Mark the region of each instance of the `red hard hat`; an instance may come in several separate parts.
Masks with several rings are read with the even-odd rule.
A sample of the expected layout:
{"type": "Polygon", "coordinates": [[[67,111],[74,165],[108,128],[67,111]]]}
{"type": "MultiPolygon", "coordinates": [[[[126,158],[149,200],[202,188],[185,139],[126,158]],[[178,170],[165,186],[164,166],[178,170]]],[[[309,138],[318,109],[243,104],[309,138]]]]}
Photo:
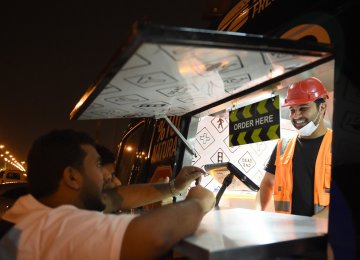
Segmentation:
{"type": "Polygon", "coordinates": [[[306,104],[314,101],[320,98],[327,99],[329,98],[327,91],[323,85],[320,80],[314,77],[313,77],[297,82],[293,84],[288,88],[287,95],[285,99],[285,103],[281,106],[286,106],[306,104]]]}

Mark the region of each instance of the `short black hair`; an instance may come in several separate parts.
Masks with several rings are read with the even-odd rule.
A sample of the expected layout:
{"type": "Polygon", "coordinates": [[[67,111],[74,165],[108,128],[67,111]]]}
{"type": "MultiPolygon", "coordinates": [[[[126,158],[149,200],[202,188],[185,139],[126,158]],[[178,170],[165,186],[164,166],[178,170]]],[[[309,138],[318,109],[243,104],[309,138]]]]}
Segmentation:
{"type": "MultiPolygon", "coordinates": [[[[320,98],[314,101],[317,107],[317,110],[319,110],[321,104],[326,102],[324,98],[320,98]]],[[[326,112],[326,110],[324,113],[324,117],[326,112]]]]}
{"type": "Polygon", "coordinates": [[[317,99],[314,101],[317,107],[318,109],[320,105],[320,104],[325,103],[325,99],[324,98],[321,98],[317,99]]]}
{"type": "Polygon", "coordinates": [[[96,144],[95,147],[97,151],[101,158],[101,161],[102,165],[113,163],[114,163],[116,159],[113,152],[105,146],[100,144],[96,144]]]}
{"type": "Polygon", "coordinates": [[[53,130],[48,133],[41,136],[34,141],[29,151],[27,160],[28,168],[28,181],[30,193],[36,198],[47,196],[57,191],[64,169],[69,166],[79,169],[83,168],[83,161],[87,153],[82,149],[81,145],[88,144],[95,146],[95,140],[85,133],[76,131],[71,129],[65,129],[63,130],[53,130]]]}

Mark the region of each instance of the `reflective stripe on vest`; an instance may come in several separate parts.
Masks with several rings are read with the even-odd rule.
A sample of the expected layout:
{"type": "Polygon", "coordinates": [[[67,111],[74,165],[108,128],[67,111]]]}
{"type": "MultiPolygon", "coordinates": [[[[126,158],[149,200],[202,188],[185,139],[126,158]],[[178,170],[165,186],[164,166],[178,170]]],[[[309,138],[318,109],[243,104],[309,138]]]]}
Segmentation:
{"type": "Polygon", "coordinates": [[[287,213],[289,213],[291,211],[290,202],[288,201],[274,201],[274,206],[276,210],[276,212],[287,213]]]}
{"type": "MultiPolygon", "coordinates": [[[[292,160],[296,142],[296,136],[288,140],[283,139],[279,140],[277,147],[276,161],[275,162],[276,168],[274,184],[274,203],[275,211],[290,214],[291,212],[293,183],[292,168],[292,160]]],[[[331,164],[331,152],[332,130],[328,128],[320,146],[316,160],[315,166],[314,183],[314,214],[315,214],[324,208],[329,205],[330,199],[331,164]]]]}

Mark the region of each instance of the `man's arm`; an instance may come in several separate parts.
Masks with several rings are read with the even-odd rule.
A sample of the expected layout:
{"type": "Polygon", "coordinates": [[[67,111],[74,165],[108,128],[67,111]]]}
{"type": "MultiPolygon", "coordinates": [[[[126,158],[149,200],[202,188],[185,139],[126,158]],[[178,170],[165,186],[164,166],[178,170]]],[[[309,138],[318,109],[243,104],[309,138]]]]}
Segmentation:
{"type": "MultiPolygon", "coordinates": [[[[135,208],[163,200],[172,196],[173,196],[169,183],[155,183],[133,184],[121,186],[115,189],[107,191],[105,193],[104,199],[107,205],[107,209],[110,211],[123,210],[135,208]]],[[[175,180],[174,186],[176,192],[182,191],[190,186],[193,181],[198,181],[205,172],[200,168],[192,166],[184,166],[181,170],[175,180]]]]}
{"type": "Polygon", "coordinates": [[[215,203],[215,198],[212,192],[200,186],[191,188],[185,200],[174,204],[169,204],[142,214],[131,221],[125,233],[120,254],[120,259],[156,259],[166,254],[178,242],[185,237],[195,232],[200,222],[205,214],[212,209],[215,203]]]}
{"type": "Polygon", "coordinates": [[[260,194],[260,198],[261,210],[265,210],[267,207],[271,199],[273,194],[274,178],[274,174],[268,173],[270,172],[266,172],[264,176],[260,185],[260,191],[259,189],[260,194]]]}

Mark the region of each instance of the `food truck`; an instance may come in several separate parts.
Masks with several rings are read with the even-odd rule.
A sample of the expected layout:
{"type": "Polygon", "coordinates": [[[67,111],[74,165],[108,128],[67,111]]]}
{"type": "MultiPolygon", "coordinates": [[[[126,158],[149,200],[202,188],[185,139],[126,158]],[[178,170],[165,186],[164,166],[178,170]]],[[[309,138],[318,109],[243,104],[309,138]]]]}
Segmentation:
{"type": "MultiPolygon", "coordinates": [[[[183,16],[191,19],[170,20],[157,17],[144,22],[135,21],[123,36],[123,43],[107,67],[88,89],[70,114],[72,120],[97,120],[131,118],[131,122],[118,146],[117,161],[117,175],[124,184],[160,181],[166,177],[174,178],[182,166],[193,165],[204,168],[208,173],[202,180],[202,184],[214,192],[217,197],[217,211],[203,221],[204,235],[198,234],[186,240],[175,249],[190,258],[229,259],[239,256],[255,259],[263,259],[292,256],[314,258],[321,258],[326,255],[351,259],[358,256],[359,210],[351,191],[359,177],[358,170],[359,116],[358,96],[360,86],[356,74],[357,66],[354,40],[345,28],[356,21],[357,1],[254,1],[236,1],[191,2],[195,9],[184,8],[183,16]],[[313,76],[319,78],[325,85],[330,95],[325,121],[334,131],[332,150],[332,182],[329,222],[311,218],[274,213],[270,207],[267,212],[259,211],[257,201],[259,186],[264,174],[264,167],[279,138],[292,136],[294,131],[288,118],[288,110],[281,107],[288,86],[292,83],[313,76]],[[264,223],[263,231],[275,223],[284,223],[285,235],[273,230],[265,234],[274,235],[276,239],[264,240],[250,239],[257,224],[264,223]],[[224,230],[223,225],[243,233],[232,236],[224,230]],[[217,241],[217,247],[208,242],[210,238],[217,241]],[[243,230],[244,226],[254,226],[253,230],[243,230]],[[220,238],[211,236],[218,231],[220,238]],[[249,239],[244,243],[239,237],[249,239]],[[225,223],[216,220],[220,216],[225,223]],[[247,222],[259,218],[258,222],[247,222]],[[233,218],[240,219],[235,224],[233,218]],[[230,240],[224,241],[224,236],[230,240]]],[[[187,191],[173,198],[173,202],[183,199],[187,191]]],[[[154,15],[159,12],[154,2],[154,15]]],[[[163,11],[168,6],[161,3],[163,11]]],[[[159,207],[161,203],[149,207],[159,207]]]]}

